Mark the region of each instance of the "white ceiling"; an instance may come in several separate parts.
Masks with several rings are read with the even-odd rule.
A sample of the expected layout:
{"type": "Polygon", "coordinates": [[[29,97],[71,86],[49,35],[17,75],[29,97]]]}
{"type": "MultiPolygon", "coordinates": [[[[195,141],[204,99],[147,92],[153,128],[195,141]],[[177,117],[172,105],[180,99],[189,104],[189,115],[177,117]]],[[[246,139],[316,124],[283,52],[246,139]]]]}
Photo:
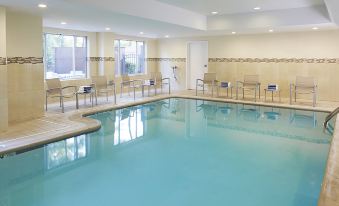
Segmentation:
{"type": "Polygon", "coordinates": [[[308,7],[315,5],[320,5],[324,4],[324,0],[158,0],[158,1],[190,10],[205,15],[211,15],[211,11],[218,11],[219,14],[227,14],[242,13],[255,12],[252,8],[260,6],[262,12],[263,11],[278,10],[295,8],[308,7]]]}
{"type": "Polygon", "coordinates": [[[201,36],[214,35],[230,35],[233,30],[239,34],[256,33],[267,33],[270,28],[277,32],[300,31],[311,30],[315,26],[320,28],[320,30],[329,29],[336,29],[339,22],[339,0],[303,0],[67,0],[0,0],[0,5],[4,6],[11,10],[17,10],[29,12],[43,17],[43,23],[45,27],[59,28],[98,32],[104,32],[106,27],[110,27],[112,32],[124,35],[139,36],[154,38],[162,38],[166,35],[173,37],[201,36]],[[42,2],[49,6],[44,9],[38,8],[37,5],[42,2]],[[211,15],[210,11],[218,11],[219,15],[211,15]],[[258,11],[252,9],[259,5],[262,9],[258,11]],[[67,22],[67,25],[60,25],[61,20],[67,22]],[[143,35],[138,34],[142,31],[143,35]]]}

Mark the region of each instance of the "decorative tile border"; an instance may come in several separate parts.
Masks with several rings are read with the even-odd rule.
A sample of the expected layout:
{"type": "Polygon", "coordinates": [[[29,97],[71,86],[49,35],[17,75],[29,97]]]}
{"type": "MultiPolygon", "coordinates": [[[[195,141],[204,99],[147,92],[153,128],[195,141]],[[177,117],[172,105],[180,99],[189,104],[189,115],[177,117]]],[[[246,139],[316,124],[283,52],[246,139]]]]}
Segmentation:
{"type": "Polygon", "coordinates": [[[115,59],[114,57],[88,57],[87,60],[89,61],[96,62],[107,61],[105,62],[110,61],[112,62],[116,60],[115,59]]]}
{"type": "MultiPolygon", "coordinates": [[[[146,58],[146,61],[151,62],[167,61],[168,62],[186,62],[186,58],[146,58]]],[[[115,61],[115,58],[113,57],[88,57],[87,60],[90,61],[94,62],[109,61],[115,61]]]]}
{"type": "Polygon", "coordinates": [[[43,62],[43,57],[8,57],[7,60],[7,64],[42,64],[43,62]]]}
{"type": "Polygon", "coordinates": [[[175,62],[186,62],[186,58],[147,58],[146,61],[160,61],[175,62]]]}
{"type": "Polygon", "coordinates": [[[316,64],[321,63],[339,64],[339,58],[209,58],[209,62],[212,63],[226,62],[227,63],[318,63],[316,64]]]}
{"type": "Polygon", "coordinates": [[[7,63],[7,61],[5,57],[0,57],[0,65],[6,65],[7,63]]]}

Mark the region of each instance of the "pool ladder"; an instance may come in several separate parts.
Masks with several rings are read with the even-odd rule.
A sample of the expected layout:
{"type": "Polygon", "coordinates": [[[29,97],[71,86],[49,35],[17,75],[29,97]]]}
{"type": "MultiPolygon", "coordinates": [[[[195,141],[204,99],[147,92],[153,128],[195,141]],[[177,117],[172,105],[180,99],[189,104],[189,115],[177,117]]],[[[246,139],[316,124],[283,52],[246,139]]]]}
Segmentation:
{"type": "Polygon", "coordinates": [[[324,125],[324,132],[325,130],[331,133],[333,133],[334,127],[329,124],[329,121],[335,116],[339,113],[339,107],[336,108],[336,109],[331,112],[331,113],[326,116],[325,121],[323,127],[324,125]]]}

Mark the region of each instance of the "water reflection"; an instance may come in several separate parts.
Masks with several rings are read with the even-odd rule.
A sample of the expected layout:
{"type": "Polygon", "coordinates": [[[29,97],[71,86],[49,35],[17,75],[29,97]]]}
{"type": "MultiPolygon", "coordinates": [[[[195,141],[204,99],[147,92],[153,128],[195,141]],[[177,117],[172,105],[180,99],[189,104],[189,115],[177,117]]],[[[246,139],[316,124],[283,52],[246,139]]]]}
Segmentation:
{"type": "Polygon", "coordinates": [[[272,107],[270,111],[265,111],[264,113],[264,117],[265,115],[266,119],[271,120],[278,120],[282,114],[281,115],[280,108],[276,108],[272,107]]]}
{"type": "Polygon", "coordinates": [[[208,134],[209,128],[223,128],[235,131],[240,131],[255,134],[268,135],[287,138],[320,143],[328,143],[331,138],[324,138],[322,131],[318,123],[319,119],[324,119],[326,114],[317,112],[286,109],[273,107],[267,107],[255,105],[237,104],[214,102],[209,101],[195,100],[195,113],[199,115],[191,114],[186,117],[186,130],[190,137],[191,137],[201,134],[208,134]],[[203,126],[195,120],[203,117],[205,126],[203,126]],[[312,130],[304,130],[304,128],[312,128],[312,130]]]}
{"type": "Polygon", "coordinates": [[[290,113],[290,124],[293,125],[300,127],[309,128],[316,128],[317,126],[317,119],[316,112],[310,111],[303,111],[291,110],[290,113]]]}
{"type": "Polygon", "coordinates": [[[80,136],[71,138],[57,142],[49,144],[45,147],[46,155],[47,159],[46,166],[48,170],[51,169],[70,163],[76,160],[81,159],[86,157],[88,153],[88,143],[86,135],[82,135],[80,136]]]}
{"type": "Polygon", "coordinates": [[[258,121],[261,116],[260,106],[247,105],[241,104],[243,105],[236,105],[237,110],[237,114],[238,118],[242,118],[243,120],[250,121],[254,121],[254,122],[258,121]]]}
{"type": "Polygon", "coordinates": [[[117,117],[115,122],[114,141],[114,145],[116,145],[133,140],[144,135],[145,125],[142,117],[143,115],[143,111],[147,109],[147,107],[143,108],[139,107],[134,107],[136,108],[127,108],[119,110],[118,111],[116,115],[117,117]]]}

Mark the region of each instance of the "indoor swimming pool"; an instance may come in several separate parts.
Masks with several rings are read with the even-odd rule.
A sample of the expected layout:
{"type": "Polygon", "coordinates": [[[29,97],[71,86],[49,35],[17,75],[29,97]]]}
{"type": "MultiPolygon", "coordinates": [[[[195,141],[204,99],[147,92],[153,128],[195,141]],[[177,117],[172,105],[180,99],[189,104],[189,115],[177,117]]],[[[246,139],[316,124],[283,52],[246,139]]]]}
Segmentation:
{"type": "Polygon", "coordinates": [[[95,205],[106,206],[116,205],[121,206],[207,206],[229,205],[246,206],[316,206],[320,192],[332,136],[323,132],[322,125],[327,113],[289,109],[178,98],[170,98],[141,105],[94,114],[89,116],[102,122],[102,128],[95,132],[74,137],[8,156],[0,160],[0,206],[66,206],[74,205],[91,206],[95,205]]]}

